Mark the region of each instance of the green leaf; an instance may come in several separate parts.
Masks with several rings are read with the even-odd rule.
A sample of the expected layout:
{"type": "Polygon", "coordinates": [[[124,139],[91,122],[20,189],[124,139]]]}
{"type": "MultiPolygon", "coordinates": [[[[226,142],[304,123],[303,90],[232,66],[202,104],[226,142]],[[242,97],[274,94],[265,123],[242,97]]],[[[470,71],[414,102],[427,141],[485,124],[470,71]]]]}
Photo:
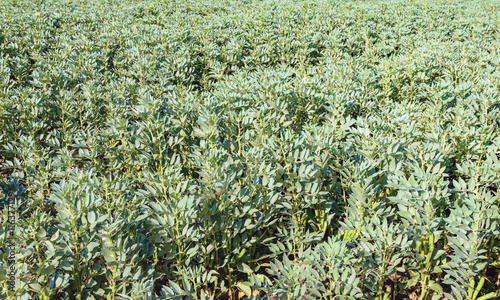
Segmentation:
{"type": "Polygon", "coordinates": [[[238,263],[237,267],[238,271],[248,274],[252,273],[253,271],[247,264],[243,263],[238,263]]]}
{"type": "Polygon", "coordinates": [[[252,295],[252,291],[251,287],[247,285],[243,282],[238,282],[236,285],[238,289],[246,295],[246,296],[251,297],[252,295]]]}

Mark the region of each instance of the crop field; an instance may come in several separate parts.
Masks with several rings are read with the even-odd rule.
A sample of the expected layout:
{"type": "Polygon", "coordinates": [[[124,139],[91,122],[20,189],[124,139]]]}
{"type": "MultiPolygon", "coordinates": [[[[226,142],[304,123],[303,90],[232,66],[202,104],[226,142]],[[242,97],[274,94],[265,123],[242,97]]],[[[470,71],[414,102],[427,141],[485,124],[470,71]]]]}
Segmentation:
{"type": "Polygon", "coordinates": [[[222,299],[249,299],[500,300],[500,0],[421,0],[0,0],[0,299],[108,299],[222,299]]]}

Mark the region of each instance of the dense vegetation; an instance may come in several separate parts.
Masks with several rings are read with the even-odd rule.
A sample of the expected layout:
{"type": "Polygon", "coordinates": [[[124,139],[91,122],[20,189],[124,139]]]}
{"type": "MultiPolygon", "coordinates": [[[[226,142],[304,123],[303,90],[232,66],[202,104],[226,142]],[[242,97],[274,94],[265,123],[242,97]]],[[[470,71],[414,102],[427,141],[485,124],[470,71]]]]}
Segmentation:
{"type": "Polygon", "coordinates": [[[475,300],[500,299],[500,219],[498,186],[500,182],[500,1],[430,0],[305,1],[153,0],[0,0],[0,159],[2,188],[0,298],[30,299],[278,299],[464,299],[475,300]],[[9,232],[8,204],[18,198],[15,232],[9,232]],[[7,294],[9,266],[15,265],[17,284],[7,294]],[[15,262],[9,262],[9,240],[15,239],[15,262]]]}

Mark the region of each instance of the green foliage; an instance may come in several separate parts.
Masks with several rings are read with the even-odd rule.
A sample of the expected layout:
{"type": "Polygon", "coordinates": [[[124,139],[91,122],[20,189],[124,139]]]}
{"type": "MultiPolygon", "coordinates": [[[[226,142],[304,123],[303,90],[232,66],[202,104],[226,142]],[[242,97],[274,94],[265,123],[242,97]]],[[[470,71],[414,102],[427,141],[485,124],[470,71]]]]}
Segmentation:
{"type": "Polygon", "coordinates": [[[0,298],[26,299],[378,299],[457,299],[480,300],[500,298],[500,220],[498,187],[500,183],[500,28],[499,1],[403,1],[399,0],[339,1],[212,0],[202,1],[136,1],[0,0],[0,162],[2,209],[0,215],[0,298]],[[8,291],[9,241],[15,238],[15,291],[8,291]],[[17,213],[14,236],[9,231],[8,203],[12,200],[17,213]]]}

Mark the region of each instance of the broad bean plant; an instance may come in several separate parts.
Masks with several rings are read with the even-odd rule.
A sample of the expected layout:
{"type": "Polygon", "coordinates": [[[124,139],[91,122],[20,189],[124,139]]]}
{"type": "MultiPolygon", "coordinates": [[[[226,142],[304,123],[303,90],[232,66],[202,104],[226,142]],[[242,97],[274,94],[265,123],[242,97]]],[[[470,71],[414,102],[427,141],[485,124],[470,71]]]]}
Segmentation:
{"type": "Polygon", "coordinates": [[[0,0],[0,299],[272,299],[475,300],[500,299],[500,126],[500,1],[430,0],[167,0],[0,0]]]}

